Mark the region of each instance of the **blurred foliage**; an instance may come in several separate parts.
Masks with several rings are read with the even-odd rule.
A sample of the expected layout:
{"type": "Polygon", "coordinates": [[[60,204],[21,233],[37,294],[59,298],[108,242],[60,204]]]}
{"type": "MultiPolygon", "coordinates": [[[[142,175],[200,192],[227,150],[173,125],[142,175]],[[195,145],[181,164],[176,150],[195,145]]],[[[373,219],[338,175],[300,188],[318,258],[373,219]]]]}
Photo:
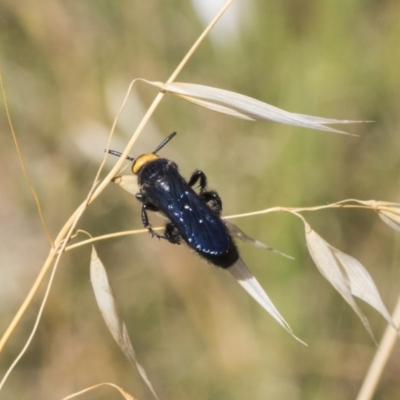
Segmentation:
{"type": "MultiPolygon", "coordinates": [[[[137,144],[134,155],[153,149],[167,134],[176,129],[179,134],[161,153],[177,162],[186,178],[196,167],[204,170],[224,201],[225,214],[245,212],[276,206],[310,206],[350,198],[399,201],[399,129],[400,1],[319,0],[297,1],[252,0],[241,3],[243,20],[237,23],[238,35],[205,41],[177,80],[211,85],[237,91],[294,112],[343,119],[371,120],[375,123],[345,127],[360,137],[349,137],[271,124],[253,123],[222,116],[166,96],[137,144]]],[[[243,245],[242,255],[297,335],[310,345],[303,348],[288,335],[224,273],[202,263],[187,248],[149,239],[148,235],[120,238],[97,244],[98,252],[108,270],[137,353],[162,399],[325,399],[354,399],[376,348],[354,313],[319,274],[307,253],[302,225],[290,215],[278,214],[236,221],[250,235],[296,257],[294,261],[243,245]]],[[[30,174],[41,201],[51,232],[54,236],[90,189],[101,158],[111,124],[130,81],[136,77],[165,81],[203,29],[190,1],[83,0],[79,1],[3,0],[0,4],[0,63],[14,124],[30,174]]],[[[65,255],[36,337],[4,388],[4,398],[33,399],[58,398],[104,380],[116,383],[141,400],[152,397],[114,343],[98,311],[89,281],[89,247],[65,255]]],[[[3,109],[0,115],[1,143],[0,182],[1,186],[0,325],[3,333],[35,278],[49,249],[30,194],[24,182],[3,109]]],[[[334,210],[305,215],[315,230],[333,245],[359,259],[371,273],[389,310],[394,306],[400,277],[398,235],[382,224],[376,216],[365,212],[334,210]]],[[[86,213],[79,226],[95,235],[141,227],[138,202],[117,187],[110,186],[86,213]]],[[[139,82],[121,119],[112,147],[122,149],[156,92],[139,82]]],[[[27,338],[39,305],[39,297],[0,357],[1,371],[5,371],[27,338]]],[[[381,381],[376,399],[394,399],[399,392],[397,347],[381,381]]],[[[386,324],[373,310],[363,306],[378,339],[386,324]]],[[[109,399],[111,389],[102,389],[83,398],[109,399]]]]}

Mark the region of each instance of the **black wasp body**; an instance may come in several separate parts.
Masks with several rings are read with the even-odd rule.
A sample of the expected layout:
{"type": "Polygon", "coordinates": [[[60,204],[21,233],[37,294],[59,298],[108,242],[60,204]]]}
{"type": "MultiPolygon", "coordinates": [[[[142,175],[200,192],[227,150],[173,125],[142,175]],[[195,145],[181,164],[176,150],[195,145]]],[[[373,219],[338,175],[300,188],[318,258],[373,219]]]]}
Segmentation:
{"type": "Polygon", "coordinates": [[[221,219],[222,203],[217,191],[207,191],[207,180],[205,175],[202,171],[196,170],[188,182],[180,175],[177,164],[169,160],[160,157],[156,154],[176,133],[174,132],[163,141],[153,153],[142,155],[135,159],[132,166],[132,172],[137,175],[140,192],[135,196],[142,204],[142,220],[144,225],[150,232],[154,236],[165,239],[175,244],[179,244],[182,240],[202,258],[211,263],[222,268],[229,268],[238,260],[239,256],[237,248],[225,224],[221,219]],[[147,211],[160,212],[169,220],[162,235],[153,230],[148,218],[147,211]],[[199,182],[199,194],[192,188],[199,182]]]}

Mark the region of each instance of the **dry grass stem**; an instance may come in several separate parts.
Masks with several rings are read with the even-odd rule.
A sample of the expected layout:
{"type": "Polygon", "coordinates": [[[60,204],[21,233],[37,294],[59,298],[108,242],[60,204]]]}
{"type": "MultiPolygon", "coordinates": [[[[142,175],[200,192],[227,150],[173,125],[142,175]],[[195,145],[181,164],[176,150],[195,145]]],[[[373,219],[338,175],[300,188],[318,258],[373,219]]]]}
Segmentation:
{"type": "MultiPolygon", "coordinates": [[[[370,400],[373,396],[387,362],[391,354],[396,343],[398,343],[399,338],[395,330],[388,326],[385,331],[384,335],[375,354],[375,356],[372,362],[356,400],[370,400]]],[[[400,298],[399,296],[395,309],[393,313],[392,318],[396,326],[400,326],[400,298]]]]}
{"type": "Polygon", "coordinates": [[[135,400],[135,398],[129,394],[120,387],[112,383],[101,383],[87,388],[63,398],[62,400],[70,400],[72,399],[99,388],[103,386],[109,386],[115,388],[122,396],[125,400],[135,400]]]}
{"type": "MultiPolygon", "coordinates": [[[[19,145],[12,121],[7,98],[4,86],[2,75],[0,70],[0,84],[2,92],[6,114],[7,120],[12,136],[19,161],[23,172],[24,178],[28,187],[31,192],[34,199],[35,204],[43,229],[51,247],[54,247],[54,243],[47,226],[37,193],[36,192],[28,173],[22,153],[19,145]]],[[[1,351],[1,345],[0,347],[0,353],[1,351]]]]}

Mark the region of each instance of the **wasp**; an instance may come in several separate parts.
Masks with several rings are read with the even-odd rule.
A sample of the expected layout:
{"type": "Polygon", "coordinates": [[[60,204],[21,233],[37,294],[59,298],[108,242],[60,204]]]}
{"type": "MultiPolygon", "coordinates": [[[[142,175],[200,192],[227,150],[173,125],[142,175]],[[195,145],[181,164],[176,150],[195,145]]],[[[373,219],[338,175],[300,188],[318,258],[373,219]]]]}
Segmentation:
{"type": "MultiPolygon", "coordinates": [[[[139,155],[136,159],[128,158],[132,162],[132,172],[137,176],[139,191],[136,195],[137,200],[141,203],[141,216],[144,227],[148,229],[152,236],[167,240],[174,244],[179,244],[183,241],[204,260],[218,267],[229,268],[239,259],[239,252],[226,224],[221,220],[222,202],[217,192],[207,189],[207,178],[203,171],[196,170],[188,181],[183,178],[176,163],[165,158],[161,158],[157,153],[177,134],[173,132],[159,144],[153,153],[139,155]],[[161,213],[168,220],[162,235],[154,231],[149,221],[148,211],[161,213]],[[193,188],[198,184],[198,192],[193,188]]],[[[122,154],[110,149],[109,153],[119,156],[122,154]]]]}

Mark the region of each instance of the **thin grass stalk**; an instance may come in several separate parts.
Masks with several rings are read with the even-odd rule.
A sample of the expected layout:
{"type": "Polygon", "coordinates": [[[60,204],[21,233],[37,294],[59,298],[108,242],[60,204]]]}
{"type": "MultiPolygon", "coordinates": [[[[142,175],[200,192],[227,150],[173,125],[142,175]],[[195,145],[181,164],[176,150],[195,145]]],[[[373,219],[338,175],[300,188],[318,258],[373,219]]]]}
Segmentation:
{"type": "Polygon", "coordinates": [[[107,383],[101,383],[84,389],[80,391],[67,396],[62,399],[63,400],[69,400],[77,397],[88,392],[96,389],[103,386],[109,386],[118,390],[123,397],[127,400],[135,400],[135,399],[121,388],[115,384],[106,382],[107,383]]]}
{"type": "MultiPolygon", "coordinates": [[[[50,292],[51,287],[58,265],[67,243],[67,240],[64,240],[61,244],[59,251],[55,253],[53,258],[49,261],[48,269],[42,268],[41,273],[48,272],[50,268],[53,264],[53,259],[55,256],[56,257],[53,268],[53,271],[50,277],[46,290],[45,294],[42,301],[32,330],[24,346],[7,371],[0,383],[0,392],[2,388],[8,377],[18,362],[22,357],[29,346],[35,334],[41,318],[46,303],[50,292]]],[[[85,209],[86,208],[82,208],[80,213],[72,224],[66,237],[70,237],[72,234],[74,229],[85,209]]],[[[31,290],[25,300],[23,304],[25,304],[27,308],[32,300],[36,292],[34,292],[31,290]]],[[[41,283],[37,278],[35,282],[38,285],[37,290],[41,283]]],[[[5,333],[9,332],[9,336],[12,334],[13,330],[9,329],[5,333]]],[[[13,321],[14,323],[15,317],[13,321]]]]}
{"type": "Polygon", "coordinates": [[[223,15],[227,10],[233,2],[233,0],[228,0],[218,13],[209,24],[190,49],[185,56],[181,62],[165,83],[169,83],[173,82],[193,54],[197,49],[201,43],[205,38],[218,21],[223,15]]]}
{"type": "MultiPolygon", "coordinates": [[[[324,205],[308,207],[274,207],[262,210],[246,213],[237,214],[225,216],[221,218],[228,220],[255,216],[272,213],[273,212],[288,212],[298,216],[298,217],[303,218],[297,213],[305,212],[318,211],[330,209],[359,209],[376,211],[385,209],[386,208],[381,206],[377,207],[367,206],[359,204],[343,204],[347,202],[358,202],[358,200],[348,199],[335,203],[324,205]]],[[[137,234],[148,233],[148,229],[138,229],[136,230],[122,231],[90,238],[68,246],[66,246],[65,251],[69,251],[78,247],[90,244],[99,241],[137,234]]],[[[153,227],[153,229],[158,231],[164,229],[164,227],[153,227]]]]}
{"type": "Polygon", "coordinates": [[[37,194],[31,181],[24,161],[14,128],[8,104],[7,96],[6,95],[3,81],[1,71],[0,72],[0,85],[1,87],[5,110],[8,122],[13,139],[14,143],[21,166],[23,172],[24,178],[32,194],[38,212],[42,227],[49,242],[52,247],[54,247],[54,243],[47,226],[41,206],[37,194]]]}
{"type": "MultiPolygon", "coordinates": [[[[398,336],[396,332],[392,327],[388,325],[378,349],[367,373],[365,377],[359,393],[356,400],[370,400],[373,396],[387,362],[393,350],[394,345],[398,342],[398,336]]],[[[400,297],[399,295],[397,302],[392,318],[396,325],[400,327],[400,297]]]]}

